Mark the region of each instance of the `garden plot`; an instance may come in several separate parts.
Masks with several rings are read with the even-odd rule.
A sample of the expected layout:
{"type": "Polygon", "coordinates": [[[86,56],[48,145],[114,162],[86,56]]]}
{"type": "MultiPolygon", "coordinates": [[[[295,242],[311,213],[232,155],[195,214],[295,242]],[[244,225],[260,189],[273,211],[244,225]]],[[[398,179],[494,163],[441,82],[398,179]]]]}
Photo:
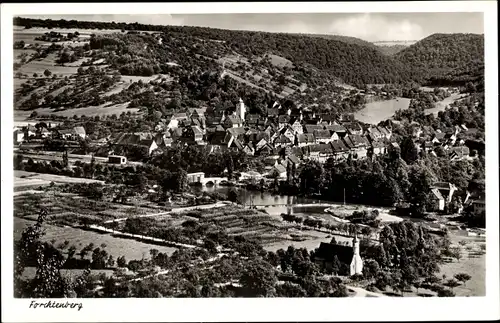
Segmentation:
{"type": "Polygon", "coordinates": [[[122,218],[126,218],[159,212],[159,210],[145,207],[129,207],[120,204],[102,201],[91,200],[84,197],[77,198],[72,194],[65,194],[42,193],[38,194],[27,194],[14,197],[14,212],[16,217],[31,219],[36,219],[41,208],[45,208],[48,212],[49,216],[49,223],[64,225],[80,225],[88,223],[100,223],[111,220],[122,218]]]}

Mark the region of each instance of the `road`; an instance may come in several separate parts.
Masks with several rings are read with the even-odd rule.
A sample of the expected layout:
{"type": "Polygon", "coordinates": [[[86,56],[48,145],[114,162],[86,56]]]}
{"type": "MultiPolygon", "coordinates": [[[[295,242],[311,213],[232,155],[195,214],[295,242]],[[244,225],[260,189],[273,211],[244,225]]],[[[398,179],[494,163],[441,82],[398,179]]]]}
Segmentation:
{"type": "Polygon", "coordinates": [[[346,286],[347,289],[355,293],[352,297],[389,297],[385,295],[380,293],[371,292],[365,289],[358,287],[350,286],[346,286]]]}

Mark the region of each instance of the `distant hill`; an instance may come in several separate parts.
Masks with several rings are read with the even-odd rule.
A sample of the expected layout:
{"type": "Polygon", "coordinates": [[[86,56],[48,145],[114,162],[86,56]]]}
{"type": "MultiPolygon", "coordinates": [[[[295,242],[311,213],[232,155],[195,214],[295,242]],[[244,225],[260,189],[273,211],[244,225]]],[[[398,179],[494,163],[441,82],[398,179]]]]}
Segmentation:
{"type": "MultiPolygon", "coordinates": [[[[432,78],[436,80],[440,78],[452,80],[458,75],[466,75],[472,73],[469,79],[472,80],[482,75],[481,70],[484,65],[484,36],[477,34],[434,34],[402,50],[393,57],[410,68],[415,73],[423,75],[426,78],[432,78]]],[[[462,77],[461,80],[467,79],[462,77]]]]}
{"type": "Polygon", "coordinates": [[[333,40],[341,41],[346,43],[369,47],[372,48],[377,48],[377,47],[374,43],[366,41],[362,39],[354,37],[348,36],[337,35],[319,34],[294,34],[294,35],[311,37],[328,39],[333,40]]]}
{"type": "Polygon", "coordinates": [[[377,45],[376,48],[384,54],[390,56],[394,55],[406,48],[409,46],[407,45],[377,45]]]}

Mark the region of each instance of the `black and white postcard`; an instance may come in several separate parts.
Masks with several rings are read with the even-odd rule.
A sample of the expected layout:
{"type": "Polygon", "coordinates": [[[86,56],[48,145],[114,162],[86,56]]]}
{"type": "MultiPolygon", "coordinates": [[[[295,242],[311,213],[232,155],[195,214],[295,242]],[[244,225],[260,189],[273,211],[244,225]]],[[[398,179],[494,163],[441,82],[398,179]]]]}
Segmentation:
{"type": "Polygon", "coordinates": [[[206,3],[18,4],[2,5],[2,320],[27,322],[92,321],[282,321],[499,319],[498,234],[498,71],[496,1],[449,1],[445,2],[341,3],[206,3]]]}

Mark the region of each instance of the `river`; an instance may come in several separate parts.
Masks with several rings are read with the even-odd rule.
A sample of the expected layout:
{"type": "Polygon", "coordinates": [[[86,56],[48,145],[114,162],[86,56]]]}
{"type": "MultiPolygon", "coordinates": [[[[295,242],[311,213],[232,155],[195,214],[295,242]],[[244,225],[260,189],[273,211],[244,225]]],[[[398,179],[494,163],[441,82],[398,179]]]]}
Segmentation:
{"type": "MultiPolygon", "coordinates": [[[[466,273],[471,276],[471,280],[464,286],[460,286],[453,289],[458,296],[485,296],[485,278],[486,266],[485,255],[475,255],[485,243],[485,237],[468,237],[466,230],[450,230],[450,238],[453,245],[461,248],[462,257],[460,260],[442,264],[440,275],[446,274],[447,279],[452,278],[454,274],[461,273],[466,273]],[[460,241],[468,243],[463,246],[458,245],[460,241]]],[[[307,204],[307,206],[293,207],[290,209],[290,213],[297,214],[310,215],[327,219],[330,217],[324,210],[328,207],[324,204],[329,204],[333,206],[341,206],[343,203],[320,200],[320,199],[281,195],[274,195],[268,192],[250,191],[243,188],[238,188],[240,195],[240,201],[248,205],[251,202],[260,208],[264,208],[268,214],[278,216],[289,211],[287,205],[279,206],[275,204],[307,204]],[[310,204],[319,204],[317,206],[310,204]]],[[[281,248],[286,249],[289,244],[299,248],[303,247],[309,250],[313,250],[319,246],[320,242],[330,242],[331,236],[325,233],[317,232],[317,238],[299,242],[288,241],[264,246],[265,250],[275,251],[281,248]]],[[[389,208],[378,207],[359,205],[346,205],[350,210],[377,209],[382,213],[388,213],[389,208]]],[[[214,186],[199,188],[203,191],[210,192],[217,192],[223,194],[227,193],[230,187],[221,187],[214,186]]],[[[336,237],[336,241],[348,241],[350,238],[336,237]]],[[[421,222],[421,220],[407,218],[415,222],[421,222]]]]}
{"type": "MultiPolygon", "coordinates": [[[[356,119],[362,122],[370,124],[377,124],[382,121],[392,118],[397,110],[403,110],[408,109],[411,100],[406,98],[397,98],[397,99],[377,101],[367,103],[364,108],[356,112],[354,115],[356,119]]],[[[433,114],[437,115],[438,111],[443,111],[452,103],[466,96],[466,94],[453,93],[452,95],[441,101],[434,103],[435,107],[431,109],[426,109],[425,114],[433,114]]]]}
{"type": "Polygon", "coordinates": [[[362,122],[372,124],[377,124],[380,122],[390,118],[394,115],[397,110],[404,110],[408,108],[410,103],[410,99],[404,98],[396,98],[398,99],[376,101],[372,102],[366,104],[364,108],[356,112],[354,115],[356,119],[362,122]]]}

